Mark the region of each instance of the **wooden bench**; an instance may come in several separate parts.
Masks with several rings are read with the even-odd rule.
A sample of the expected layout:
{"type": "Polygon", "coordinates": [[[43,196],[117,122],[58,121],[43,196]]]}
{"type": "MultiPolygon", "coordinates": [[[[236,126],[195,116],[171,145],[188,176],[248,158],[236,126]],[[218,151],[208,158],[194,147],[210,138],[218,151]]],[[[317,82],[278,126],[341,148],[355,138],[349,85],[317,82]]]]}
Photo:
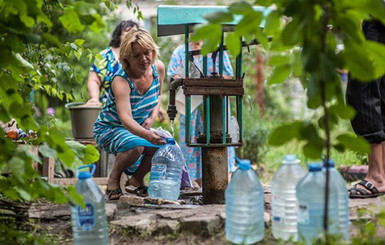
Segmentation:
{"type": "MultiPolygon", "coordinates": [[[[96,143],[94,139],[85,140],[73,139],[66,139],[68,140],[72,140],[80,143],[85,145],[89,144],[94,146],[98,148],[100,155],[99,161],[95,163],[96,165],[96,170],[93,179],[97,185],[107,185],[108,177],[112,169],[115,159],[115,155],[107,153],[103,150],[97,147],[96,143]]],[[[44,157],[42,167],[40,171],[43,177],[47,177],[47,182],[64,186],[73,185],[78,181],[78,177],[70,178],[59,178],[55,177],[55,160],[51,158],[44,157]]]]}

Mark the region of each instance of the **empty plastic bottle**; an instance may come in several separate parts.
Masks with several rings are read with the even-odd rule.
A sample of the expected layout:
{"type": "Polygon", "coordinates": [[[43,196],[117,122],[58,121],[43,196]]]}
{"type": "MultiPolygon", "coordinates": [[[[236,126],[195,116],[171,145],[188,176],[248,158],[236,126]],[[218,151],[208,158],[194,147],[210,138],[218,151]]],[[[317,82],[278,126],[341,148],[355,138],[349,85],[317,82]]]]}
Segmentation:
{"type": "MultiPolygon", "coordinates": [[[[334,160],[330,159],[329,162],[329,170],[330,184],[331,188],[336,188],[338,195],[338,206],[339,226],[340,232],[343,236],[345,240],[349,240],[350,231],[349,208],[349,198],[348,193],[345,182],[343,178],[339,172],[335,169],[335,165],[334,160]]],[[[325,168],[324,168],[324,172],[327,169],[325,168]]],[[[325,161],[324,163],[324,167],[325,167],[325,161]]]]}
{"type": "Polygon", "coordinates": [[[105,211],[105,201],[104,196],[99,188],[91,178],[95,171],[95,164],[90,165],[82,166],[77,169],[78,182],[75,185],[77,193],[83,197],[85,205],[84,209],[78,205],[71,206],[71,216],[74,245],[82,245],[109,244],[108,227],[105,211]],[[92,168],[91,173],[88,171],[79,171],[86,168],[92,168]]]}
{"type": "MultiPolygon", "coordinates": [[[[309,164],[309,172],[303,179],[298,182],[296,189],[296,194],[298,201],[298,240],[307,242],[305,244],[310,244],[318,237],[324,234],[324,215],[325,193],[325,187],[326,181],[325,174],[321,171],[322,169],[321,165],[317,163],[309,164]]],[[[338,211],[338,201],[337,192],[335,188],[329,184],[328,220],[328,234],[338,234],[338,226],[339,222],[338,211]]]]}
{"type": "Polygon", "coordinates": [[[183,166],[185,165],[183,155],[180,148],[175,142],[174,138],[166,138],[166,145],[158,149],[152,158],[152,163],[149,186],[148,191],[149,196],[153,198],[160,198],[174,201],[178,199],[180,193],[180,189],[182,173],[183,166]]]}
{"type": "Polygon", "coordinates": [[[288,240],[291,236],[294,242],[297,240],[297,207],[296,186],[299,181],[306,175],[306,171],[298,164],[301,161],[294,155],[286,155],[282,165],[273,176],[271,185],[272,187],[272,233],[275,238],[279,239],[288,240]]]}
{"type": "Polygon", "coordinates": [[[264,192],[261,184],[257,176],[251,167],[250,160],[240,160],[238,169],[234,173],[225,193],[226,215],[225,230],[227,240],[236,244],[252,244],[262,240],[264,236],[264,192]]]}
{"type": "Polygon", "coordinates": [[[229,128],[229,132],[230,136],[232,139],[231,143],[238,143],[239,141],[239,127],[237,119],[233,116],[231,116],[230,119],[229,128]]]}

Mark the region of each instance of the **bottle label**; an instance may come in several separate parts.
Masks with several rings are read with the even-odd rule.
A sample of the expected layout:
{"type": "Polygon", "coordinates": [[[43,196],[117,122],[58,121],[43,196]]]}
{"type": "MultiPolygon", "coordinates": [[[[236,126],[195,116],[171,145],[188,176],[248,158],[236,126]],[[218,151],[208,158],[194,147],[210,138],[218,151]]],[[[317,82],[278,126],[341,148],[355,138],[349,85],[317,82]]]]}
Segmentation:
{"type": "Polygon", "coordinates": [[[151,170],[151,179],[165,180],[166,173],[167,167],[167,165],[165,164],[154,164],[156,165],[152,165],[151,170]]]}
{"type": "Polygon", "coordinates": [[[309,206],[306,204],[299,204],[298,207],[298,223],[303,224],[308,224],[310,223],[309,214],[309,206]]]}
{"type": "Polygon", "coordinates": [[[285,204],[284,200],[281,197],[274,195],[272,197],[272,219],[273,222],[281,224],[285,224],[285,204]]]}
{"type": "Polygon", "coordinates": [[[84,231],[91,231],[95,225],[95,213],[94,206],[90,203],[86,203],[84,209],[79,206],[77,206],[78,220],[78,226],[84,231]]]}

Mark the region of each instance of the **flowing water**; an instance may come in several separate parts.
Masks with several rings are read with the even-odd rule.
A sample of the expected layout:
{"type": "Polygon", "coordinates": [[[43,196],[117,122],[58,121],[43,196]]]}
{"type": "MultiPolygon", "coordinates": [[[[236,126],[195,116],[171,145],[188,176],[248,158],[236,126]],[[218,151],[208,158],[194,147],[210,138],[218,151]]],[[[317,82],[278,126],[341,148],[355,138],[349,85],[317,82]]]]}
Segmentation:
{"type": "Polygon", "coordinates": [[[171,119],[170,124],[172,135],[173,138],[174,136],[174,120],[172,120],[171,119]]]}

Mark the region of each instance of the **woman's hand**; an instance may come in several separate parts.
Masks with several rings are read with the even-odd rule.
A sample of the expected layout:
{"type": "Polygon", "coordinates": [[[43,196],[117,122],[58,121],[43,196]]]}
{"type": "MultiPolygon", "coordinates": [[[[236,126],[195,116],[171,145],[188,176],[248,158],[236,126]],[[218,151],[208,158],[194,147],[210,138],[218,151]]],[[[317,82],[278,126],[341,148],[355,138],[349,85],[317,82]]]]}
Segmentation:
{"type": "Polygon", "coordinates": [[[92,99],[88,100],[86,104],[82,105],[83,107],[90,106],[98,107],[102,107],[102,103],[97,99],[92,99]]]}
{"type": "Polygon", "coordinates": [[[144,138],[150,142],[150,143],[158,145],[162,144],[166,144],[166,143],[163,138],[160,137],[156,132],[151,130],[147,130],[147,132],[144,138]]]}
{"type": "Polygon", "coordinates": [[[141,124],[144,128],[149,129],[151,128],[155,121],[155,120],[154,118],[150,116],[149,118],[148,118],[141,124]]]}
{"type": "Polygon", "coordinates": [[[158,116],[159,122],[163,123],[164,122],[166,118],[166,114],[162,107],[160,107],[158,112],[158,116]]]}

